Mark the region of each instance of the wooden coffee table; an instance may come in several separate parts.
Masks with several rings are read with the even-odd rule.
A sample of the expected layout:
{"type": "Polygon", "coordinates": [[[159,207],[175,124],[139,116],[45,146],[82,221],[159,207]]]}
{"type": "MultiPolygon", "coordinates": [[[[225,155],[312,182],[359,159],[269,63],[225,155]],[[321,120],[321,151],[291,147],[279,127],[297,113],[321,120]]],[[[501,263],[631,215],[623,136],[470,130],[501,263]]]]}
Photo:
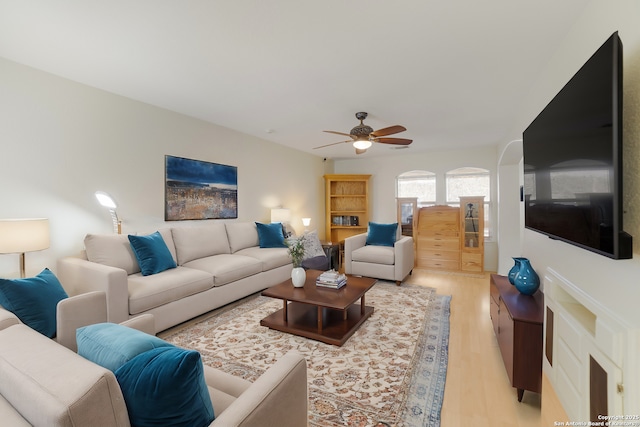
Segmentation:
{"type": "Polygon", "coordinates": [[[316,279],[322,272],[308,269],[304,288],[295,288],[290,279],[263,291],[262,295],[283,300],[283,308],[261,320],[260,324],[269,328],[301,336],[341,347],[348,339],[373,312],[375,308],[365,305],[365,294],[377,281],[376,279],[347,275],[347,284],[339,289],[324,288],[316,285],[316,279]],[[355,304],[359,299],[361,304],[355,304]]]}

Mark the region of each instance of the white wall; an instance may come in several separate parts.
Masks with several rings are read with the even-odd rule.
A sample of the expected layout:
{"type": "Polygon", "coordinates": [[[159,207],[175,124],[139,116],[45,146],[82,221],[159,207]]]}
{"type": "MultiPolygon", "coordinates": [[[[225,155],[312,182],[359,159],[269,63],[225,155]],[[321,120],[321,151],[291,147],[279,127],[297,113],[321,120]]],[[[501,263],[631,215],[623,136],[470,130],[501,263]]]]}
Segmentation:
{"type": "MultiPolygon", "coordinates": [[[[325,167],[322,158],[314,156],[202,121],[92,88],[5,60],[0,58],[0,139],[2,146],[0,161],[0,218],[45,217],[50,219],[51,249],[26,254],[27,274],[36,274],[45,266],[54,270],[57,258],[79,253],[85,233],[111,233],[112,228],[108,211],[97,203],[93,193],[100,189],[112,195],[119,205],[118,213],[123,221],[123,233],[150,232],[164,225],[164,155],[171,155],[230,165],[238,167],[238,219],[248,221],[269,221],[271,207],[282,205],[292,210],[292,226],[302,232],[301,217],[312,217],[312,227],[324,233],[323,178],[325,167]]],[[[18,255],[0,255],[0,277],[18,276],[18,255]]]]}
{"type": "Polygon", "coordinates": [[[587,296],[603,304],[615,315],[636,326],[640,326],[640,311],[638,305],[640,294],[640,164],[640,27],[637,22],[640,15],[640,2],[633,0],[618,0],[613,2],[594,0],[586,10],[568,30],[568,35],[555,46],[556,54],[536,81],[531,82],[530,96],[524,99],[518,120],[514,123],[512,139],[521,138],[522,132],[553,97],[608,37],[617,30],[624,46],[623,94],[624,192],[624,229],[634,237],[634,260],[613,260],[562,242],[551,240],[538,233],[524,229],[523,240],[523,256],[530,258],[533,266],[542,276],[547,267],[551,267],[568,280],[580,286],[587,296]]]}
{"type": "MultiPolygon", "coordinates": [[[[363,155],[363,158],[339,160],[334,161],[335,173],[372,174],[371,183],[371,207],[372,213],[369,220],[376,222],[393,222],[397,221],[396,200],[396,177],[402,173],[414,170],[426,170],[436,174],[437,192],[437,204],[445,204],[445,172],[462,167],[477,167],[489,170],[491,175],[491,200],[495,202],[497,194],[496,186],[497,178],[497,156],[496,147],[485,147],[476,149],[443,151],[411,154],[410,147],[405,155],[389,157],[382,156],[376,157],[363,155]]],[[[498,248],[495,240],[485,242],[485,270],[490,271],[496,271],[497,267],[498,248]]],[[[497,216],[494,202],[491,220],[495,225],[497,216]]],[[[379,145],[377,149],[385,149],[379,145]]]]}

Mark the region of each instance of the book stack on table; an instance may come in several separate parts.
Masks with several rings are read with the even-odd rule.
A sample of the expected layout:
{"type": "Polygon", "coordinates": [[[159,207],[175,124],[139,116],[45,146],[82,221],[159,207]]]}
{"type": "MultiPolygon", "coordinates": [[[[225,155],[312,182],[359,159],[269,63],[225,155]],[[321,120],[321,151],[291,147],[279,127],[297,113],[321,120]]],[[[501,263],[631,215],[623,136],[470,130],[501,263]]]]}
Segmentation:
{"type": "Polygon", "coordinates": [[[329,288],[338,289],[346,285],[347,279],[345,275],[339,273],[334,270],[330,270],[322,273],[316,280],[316,285],[321,287],[325,287],[329,288]]]}

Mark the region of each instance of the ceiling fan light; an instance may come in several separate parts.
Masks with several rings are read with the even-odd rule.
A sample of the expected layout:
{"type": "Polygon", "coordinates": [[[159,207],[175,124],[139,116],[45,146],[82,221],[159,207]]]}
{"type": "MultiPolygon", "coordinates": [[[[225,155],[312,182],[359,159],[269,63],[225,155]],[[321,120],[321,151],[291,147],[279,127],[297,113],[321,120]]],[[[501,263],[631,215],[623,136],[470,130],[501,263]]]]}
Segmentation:
{"type": "Polygon", "coordinates": [[[372,143],[372,142],[367,139],[359,139],[353,142],[353,144],[354,148],[359,149],[365,150],[371,147],[372,143]]]}

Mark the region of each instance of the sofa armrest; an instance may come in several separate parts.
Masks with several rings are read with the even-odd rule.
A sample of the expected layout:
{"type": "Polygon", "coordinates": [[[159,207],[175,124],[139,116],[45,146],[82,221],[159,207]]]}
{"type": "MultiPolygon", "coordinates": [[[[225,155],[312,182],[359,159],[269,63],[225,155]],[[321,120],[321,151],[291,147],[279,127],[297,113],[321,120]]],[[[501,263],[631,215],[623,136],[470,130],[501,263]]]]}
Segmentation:
{"type": "Polygon", "coordinates": [[[4,329],[10,326],[21,323],[19,319],[11,312],[7,310],[0,306],[0,330],[4,329]]]}
{"type": "Polygon", "coordinates": [[[402,281],[411,271],[414,267],[415,261],[415,253],[414,249],[413,238],[409,236],[404,236],[394,243],[395,258],[395,281],[402,281]]]}
{"type": "Polygon", "coordinates": [[[146,333],[150,335],[156,335],[155,322],[155,317],[151,314],[143,314],[138,316],[137,316],[130,319],[121,323],[121,325],[129,327],[146,333]]]}
{"type": "Polygon", "coordinates": [[[290,351],[280,359],[252,384],[212,422],[210,426],[232,426],[293,427],[306,426],[308,422],[307,417],[308,398],[306,366],[306,359],[298,353],[290,351]]]}
{"type": "Polygon", "coordinates": [[[129,308],[128,277],[125,270],[96,263],[84,259],[72,257],[66,257],[57,261],[57,275],[62,285],[70,296],[96,291],[106,292],[107,322],[120,323],[129,319],[129,308]]]}
{"type": "Polygon", "coordinates": [[[96,291],[70,297],[59,302],[57,306],[57,328],[56,341],[60,344],[77,353],[76,332],[77,329],[88,325],[105,322],[107,321],[107,311],[106,296],[105,292],[100,291],[96,291]]]}
{"type": "Polygon", "coordinates": [[[362,233],[357,235],[346,238],[344,242],[344,268],[346,274],[352,274],[352,259],[351,255],[353,251],[359,248],[364,247],[366,243],[367,233],[362,233]]]}

